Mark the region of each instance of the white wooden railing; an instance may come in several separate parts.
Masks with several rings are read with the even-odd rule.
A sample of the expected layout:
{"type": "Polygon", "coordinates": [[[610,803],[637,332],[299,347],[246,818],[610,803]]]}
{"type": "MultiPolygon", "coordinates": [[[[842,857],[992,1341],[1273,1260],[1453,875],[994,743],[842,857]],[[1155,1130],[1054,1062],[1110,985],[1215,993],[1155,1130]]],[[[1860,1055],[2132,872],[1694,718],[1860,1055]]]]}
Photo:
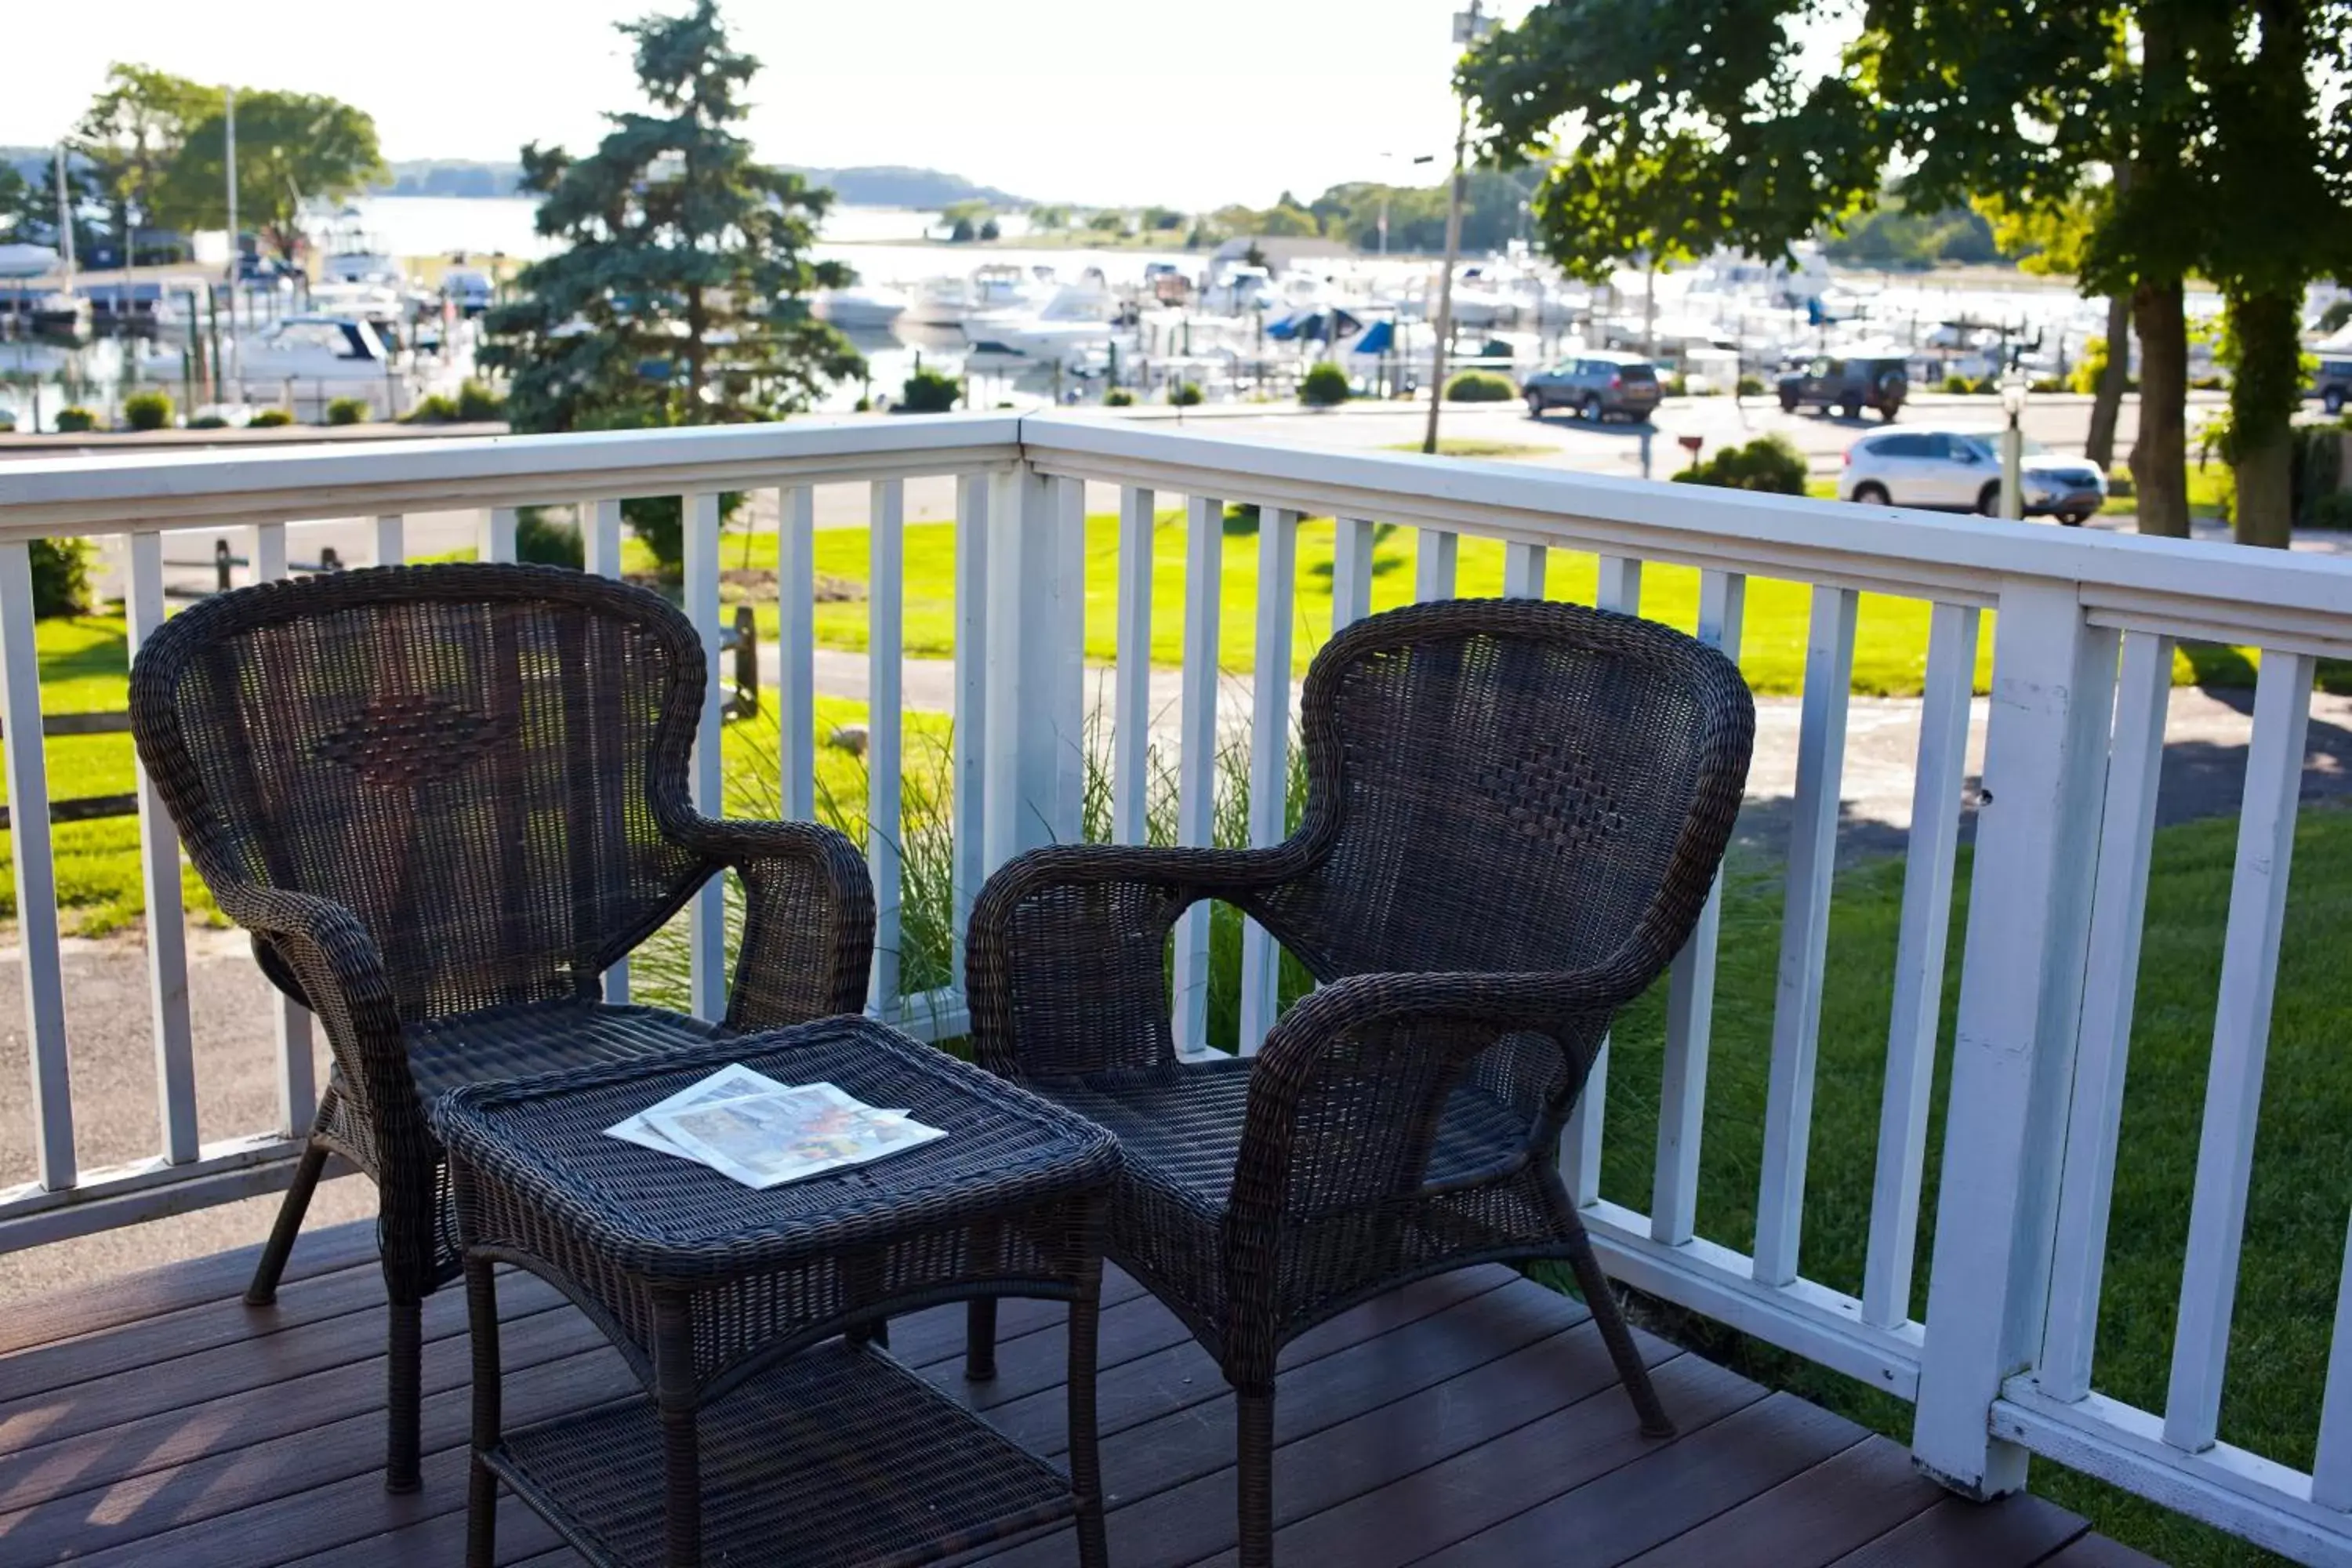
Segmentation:
{"type": "MultiPolygon", "coordinates": [[[[76,1170],[25,541],[44,535],[127,533],[133,644],[162,615],[162,529],[253,527],[258,575],[281,574],[289,521],[374,516],[381,560],[399,558],[404,513],[482,508],[484,555],[510,557],[518,506],[584,501],[589,568],[617,570],[623,498],[686,496],[685,605],[717,656],[719,494],[780,490],[782,797],[793,814],[814,808],[814,487],[863,484],[869,492],[869,853],[881,904],[873,1008],[939,1036],[962,1027],[956,990],[906,998],[898,979],[904,484],[952,475],[956,525],[951,809],[959,912],[989,868],[1029,845],[1078,836],[1086,763],[1085,520],[1088,485],[1116,487],[1118,523],[1110,762],[1114,836],[1139,840],[1146,822],[1154,515],[1183,497],[1187,579],[1176,745],[1178,837],[1207,843],[1214,807],[1225,503],[1261,507],[1250,717],[1253,841],[1281,837],[1300,519],[1335,517],[1334,625],[1370,612],[1375,522],[1421,530],[1415,595],[1451,595],[1460,536],[1504,542],[1506,593],[1541,594],[1550,551],[1597,554],[1602,605],[1638,614],[1645,564],[1700,570],[1699,636],[1736,654],[1749,577],[1803,582],[1812,592],[1752,1251],[1697,1234],[1697,1195],[1719,924],[1713,902],[1669,981],[1653,1196],[1646,1215],[1600,1194],[1606,1058],[1566,1138],[1562,1168],[1612,1271],[1627,1282],[1916,1403],[1918,1461],[1957,1489],[1985,1496],[2021,1485],[2028,1452],[2049,1454],[2308,1562],[2352,1560],[2352,1290],[2341,1310],[2313,1475],[2219,1442],[2218,1417],[2315,659],[2352,655],[2352,563],[1475,464],[1311,451],[1078,417],[972,416],[0,465],[0,707],[15,840],[38,1174],[0,1199],[0,1252],[279,1185],[315,1093],[306,1018],[283,1010],[278,1125],[226,1144],[198,1144],[175,842],[143,787],[142,813],[162,1138],[153,1160],[114,1172],[76,1170]],[[2170,1388],[2160,1415],[2102,1395],[2090,1375],[2173,644],[2189,637],[2263,649],[2170,1388]],[[1805,1277],[1801,1231],[1858,595],[1869,590],[1932,605],[1865,1266],[1858,1297],[1805,1277]],[[1967,751],[1980,721],[1985,755],[1925,1321],[1910,1314],[1967,751]],[[1985,612],[1997,610],[1990,707],[1969,701],[1985,612]]],[[[1196,910],[1175,938],[1175,1028],[1188,1052],[1205,1047],[1209,921],[1196,910]]],[[[1243,945],[1241,1046],[1254,1049],[1276,1013],[1275,949],[1252,929],[1243,945]]],[[[715,1013],[723,984],[723,935],[715,892],[695,907],[693,999],[715,1013]]],[[[693,774],[698,800],[716,805],[719,784],[716,692],[693,774]]]]}

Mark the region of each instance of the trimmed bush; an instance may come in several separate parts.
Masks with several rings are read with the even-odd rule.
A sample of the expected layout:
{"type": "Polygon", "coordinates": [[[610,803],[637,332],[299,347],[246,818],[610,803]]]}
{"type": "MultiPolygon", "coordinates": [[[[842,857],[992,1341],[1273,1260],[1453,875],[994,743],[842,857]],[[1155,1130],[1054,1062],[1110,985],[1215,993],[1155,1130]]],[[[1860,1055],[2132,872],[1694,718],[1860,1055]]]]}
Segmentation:
{"type": "Polygon", "coordinates": [[[291,426],[295,422],[292,414],[288,410],[278,408],[268,408],[257,413],[249,419],[247,428],[273,428],[291,426]]]}
{"type": "Polygon", "coordinates": [[[434,424],[454,422],[458,418],[457,403],[446,394],[432,394],[419,400],[407,414],[401,416],[399,422],[405,424],[434,424]]]}
{"type": "Polygon", "coordinates": [[[173,421],[173,405],[169,395],[158,390],[132,395],[124,401],[123,409],[124,421],[133,431],[152,431],[172,427],[173,421]]]}
{"type": "Polygon", "coordinates": [[[196,416],[187,420],[185,427],[194,430],[210,430],[228,427],[230,423],[226,417],[216,414],[196,416]]]}
{"type": "Polygon", "coordinates": [[[518,512],[516,542],[517,559],[523,563],[582,569],[584,565],[584,544],[579,528],[549,519],[547,508],[525,507],[518,512]]]}
{"type": "Polygon", "coordinates": [[[2337,490],[2315,498],[2307,507],[2300,521],[2303,526],[2316,529],[2346,530],[2352,529],[2352,491],[2337,490]]]}
{"type": "Polygon", "coordinates": [[[917,414],[944,413],[951,411],[964,390],[957,378],[927,367],[916,370],[904,383],[898,411],[917,414]]]}
{"type": "Polygon", "coordinates": [[[37,618],[82,615],[91,608],[89,566],[93,547],[88,540],[77,538],[34,539],[28,545],[31,583],[37,618]]]}
{"type": "Polygon", "coordinates": [[[1968,377],[1955,374],[1948,374],[1944,378],[1940,390],[1946,394],[1965,395],[1971,393],[1976,389],[1968,377]]]}
{"type": "Polygon", "coordinates": [[[1171,405],[1181,407],[1197,405],[1204,402],[1204,394],[1199,384],[1187,381],[1181,381],[1173,384],[1169,390],[1168,400],[1171,405]]]}
{"type": "Polygon", "coordinates": [[[98,424],[98,416],[91,410],[76,405],[60,409],[56,416],[55,426],[58,433],[81,433],[92,431],[98,424]]]}
{"type": "Polygon", "coordinates": [[[1740,396],[1765,395],[1769,389],[1763,378],[1751,373],[1742,373],[1738,379],[1738,393],[1740,396]]]}
{"type": "Polygon", "coordinates": [[[1470,371],[1456,375],[1445,387],[1445,401],[1459,403],[1491,403],[1514,401],[1517,395],[1517,390],[1507,377],[1488,372],[1470,371]]]}
{"type": "Polygon", "coordinates": [[[1341,367],[1330,361],[1321,361],[1311,366],[1301,381],[1298,398],[1303,405],[1314,407],[1336,406],[1348,401],[1351,395],[1349,378],[1341,367]]]}
{"type": "Polygon", "coordinates": [[[332,399],[326,407],[325,424],[338,426],[353,426],[365,422],[371,414],[370,405],[365,399],[354,397],[332,399]]]}
{"type": "Polygon", "coordinates": [[[1757,438],[1742,447],[1725,447],[1705,462],[1671,476],[1675,482],[1803,496],[1807,473],[1805,458],[1786,437],[1776,434],[1757,438]]]}
{"type": "MultiPolygon", "coordinates": [[[[683,515],[680,497],[668,496],[633,499],[623,501],[623,519],[635,530],[656,558],[663,577],[677,577],[683,566],[683,515]]],[[[721,528],[738,513],[747,497],[741,492],[722,492],[719,500],[721,528]]]]}
{"type": "Polygon", "coordinates": [[[1104,398],[1104,405],[1109,407],[1130,407],[1134,403],[1133,394],[1127,389],[1115,387],[1107,392],[1104,398]]]}
{"type": "Polygon", "coordinates": [[[503,422],[507,419],[506,400],[502,395],[478,381],[468,379],[462,383],[455,405],[456,418],[463,422],[503,422]]]}

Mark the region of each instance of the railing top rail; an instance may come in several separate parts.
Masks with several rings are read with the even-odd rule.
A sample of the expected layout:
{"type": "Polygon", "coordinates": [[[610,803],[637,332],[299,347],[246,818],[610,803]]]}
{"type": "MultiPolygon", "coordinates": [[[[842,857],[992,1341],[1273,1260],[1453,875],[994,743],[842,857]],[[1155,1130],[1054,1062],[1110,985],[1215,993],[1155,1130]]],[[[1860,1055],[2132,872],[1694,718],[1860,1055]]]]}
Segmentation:
{"type": "Polygon", "coordinates": [[[0,539],[112,531],[138,524],[214,525],[397,512],[421,505],[457,509],[744,488],[782,479],[879,479],[991,466],[1017,458],[1018,418],[981,413],[891,420],[812,419],[783,424],[347,444],[240,452],[230,449],[0,462],[0,539]]]}
{"type": "Polygon", "coordinates": [[[2338,645],[2352,639],[2352,560],[1843,503],[1469,460],[1433,464],[1419,455],[1330,451],[1231,437],[1139,429],[1123,423],[1065,416],[1030,416],[1022,421],[1024,457],[1050,472],[1291,508],[1315,514],[1337,513],[1640,558],[1865,586],[1961,603],[1994,603],[2004,582],[2022,578],[2072,584],[2086,606],[2261,641],[2275,633],[2338,645]]]}

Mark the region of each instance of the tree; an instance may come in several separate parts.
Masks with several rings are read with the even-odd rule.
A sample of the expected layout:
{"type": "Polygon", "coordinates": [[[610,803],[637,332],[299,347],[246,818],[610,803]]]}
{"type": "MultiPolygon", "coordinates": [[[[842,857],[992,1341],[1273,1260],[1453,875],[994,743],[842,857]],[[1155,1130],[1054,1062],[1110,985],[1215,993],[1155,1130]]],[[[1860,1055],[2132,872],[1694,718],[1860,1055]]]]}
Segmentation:
{"type": "MultiPolygon", "coordinates": [[[[374,124],[365,112],[329,97],[264,89],[237,91],[234,105],[239,217],[284,256],[298,255],[303,243],[298,218],[304,200],[340,200],[361,191],[383,170],[374,124]]],[[[226,106],[218,106],[186,131],[184,142],[156,188],[154,220],[183,229],[226,227],[226,106]]]]}
{"type": "MultiPolygon", "coordinates": [[[[57,246],[59,206],[58,165],[54,157],[44,158],[32,180],[1,181],[0,197],[0,219],[12,220],[10,231],[16,241],[57,246]]],[[[66,204],[71,214],[77,255],[89,257],[101,239],[101,232],[90,221],[90,210],[99,204],[99,193],[87,161],[68,155],[65,173],[66,204]]]]}
{"type": "Polygon", "coordinates": [[[163,184],[183,151],[192,128],[223,110],[222,90],[141,65],[116,64],[76,128],[72,144],[92,166],[94,181],[112,213],[112,228],[127,264],[136,259],[139,228],[151,223],[163,184]]]}
{"type": "MultiPolygon", "coordinates": [[[[1996,242],[2005,253],[2018,255],[2021,270],[2040,275],[2076,276],[2084,271],[2085,247],[2105,217],[2112,187],[2088,184],[2065,202],[2022,207],[1996,197],[1978,197],[1973,205],[1990,225],[1996,242]]],[[[2104,471],[2112,465],[2122,396],[2129,384],[2129,342],[2132,300],[2126,291],[2108,295],[2106,332],[2099,342],[2102,352],[2085,445],[2085,456],[2104,471]]]]}
{"type": "Polygon", "coordinates": [[[774,418],[806,407],[831,382],[860,374],[864,363],[840,333],[807,312],[810,293],[855,281],[848,267],[811,259],[818,222],[833,198],[797,174],[758,164],[737,128],[748,112],[740,95],[760,62],[730,47],[713,0],[699,0],[685,16],[652,16],[619,27],[634,43],[636,75],[654,112],[620,111],[595,152],[581,158],[534,144],[522,149],[526,187],[542,194],[536,227],[565,247],[520,271],[518,298],[488,312],[485,363],[510,375],[509,419],[523,431],[727,423],[774,418]]]}
{"type": "Polygon", "coordinates": [[[14,241],[22,231],[26,214],[27,185],[13,163],[0,160],[0,235],[14,241]]]}

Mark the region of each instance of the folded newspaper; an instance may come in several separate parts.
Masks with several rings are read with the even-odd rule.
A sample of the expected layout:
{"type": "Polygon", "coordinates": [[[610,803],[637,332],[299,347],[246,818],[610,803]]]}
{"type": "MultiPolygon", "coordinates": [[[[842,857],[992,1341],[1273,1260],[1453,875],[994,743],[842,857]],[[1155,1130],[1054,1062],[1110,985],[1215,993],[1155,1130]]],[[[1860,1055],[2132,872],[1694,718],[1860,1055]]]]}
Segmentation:
{"type": "Polygon", "coordinates": [[[914,1121],[909,1111],[870,1107],[829,1083],[788,1086],[736,1063],[605,1130],[607,1135],[699,1163],[747,1186],[766,1188],[894,1154],[945,1136],[942,1131],[914,1121]]]}

